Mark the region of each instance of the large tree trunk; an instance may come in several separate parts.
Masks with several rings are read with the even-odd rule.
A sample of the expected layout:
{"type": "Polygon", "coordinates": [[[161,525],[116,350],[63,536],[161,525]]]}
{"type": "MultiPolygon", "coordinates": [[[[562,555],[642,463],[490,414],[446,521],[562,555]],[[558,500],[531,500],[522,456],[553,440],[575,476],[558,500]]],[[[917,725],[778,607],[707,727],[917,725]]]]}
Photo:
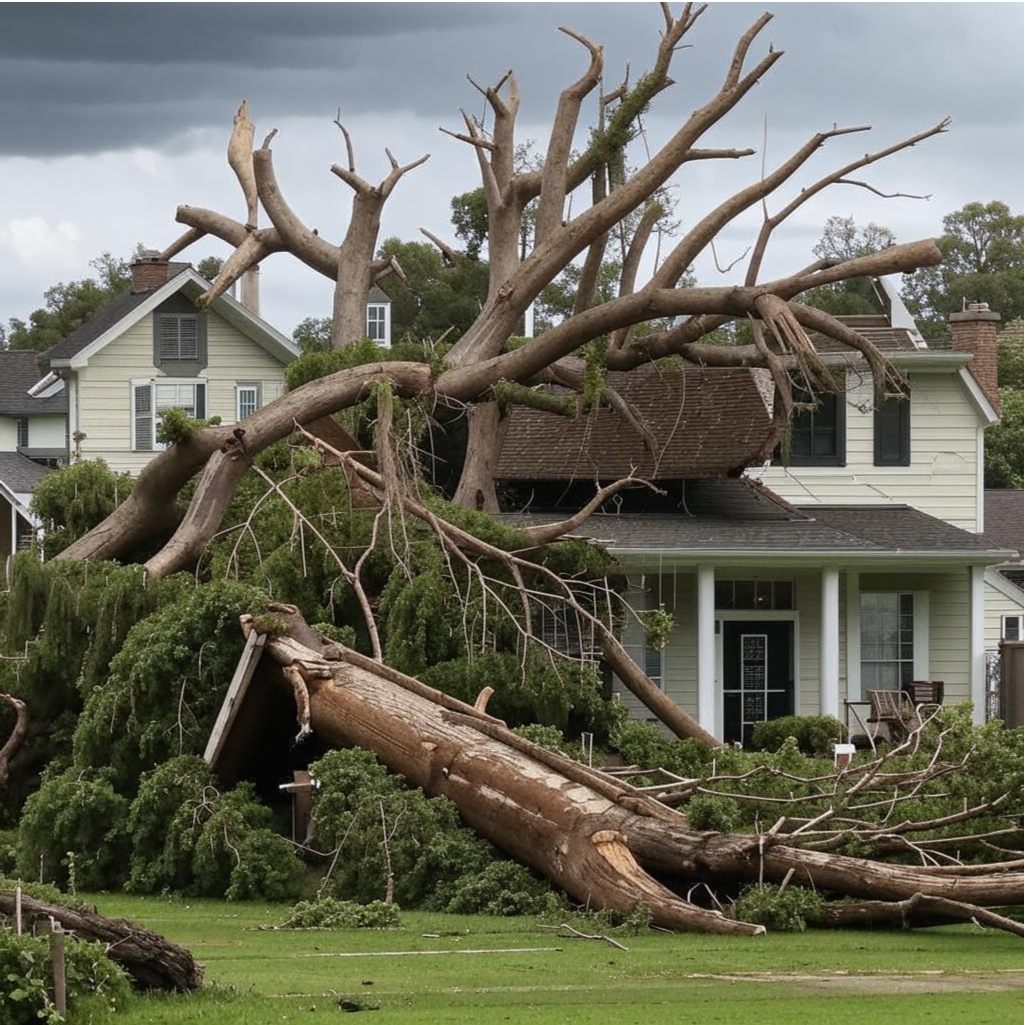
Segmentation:
{"type": "MultiPolygon", "coordinates": [[[[127,920],[107,917],[94,912],[76,910],[42,901],[22,894],[21,903],[24,920],[29,923],[37,919],[47,920],[52,917],[79,939],[99,942],[105,945],[109,957],[125,969],[137,988],[185,991],[197,989],[202,985],[203,970],[188,951],[155,933],[137,926],[127,920]]],[[[16,895],[14,891],[0,891],[0,914],[13,917],[15,913],[16,895]]]]}
{"type": "Polygon", "coordinates": [[[467,447],[459,482],[454,497],[455,503],[464,507],[494,513],[499,511],[494,475],[508,424],[508,418],[496,400],[469,407],[467,415],[467,447]]]}
{"type": "MultiPolygon", "coordinates": [[[[688,882],[701,880],[732,884],[749,878],[780,882],[795,868],[800,880],[839,894],[905,900],[919,893],[982,904],[1007,904],[1020,900],[1021,873],[994,873],[964,878],[776,845],[767,837],[698,832],[689,828],[685,817],[631,787],[521,739],[495,719],[353,651],[321,639],[294,613],[283,611],[284,634],[266,639],[266,651],[282,668],[281,685],[293,690],[301,676],[308,691],[309,724],[329,745],[358,745],[374,751],[384,764],[430,794],[446,796],[456,803],[466,823],[501,849],[541,873],[583,905],[629,911],[640,905],[650,910],[654,923],[669,929],[752,935],[763,930],[686,902],[649,873],[688,882]]],[[[253,629],[251,617],[242,617],[245,631],[253,629]]]]}

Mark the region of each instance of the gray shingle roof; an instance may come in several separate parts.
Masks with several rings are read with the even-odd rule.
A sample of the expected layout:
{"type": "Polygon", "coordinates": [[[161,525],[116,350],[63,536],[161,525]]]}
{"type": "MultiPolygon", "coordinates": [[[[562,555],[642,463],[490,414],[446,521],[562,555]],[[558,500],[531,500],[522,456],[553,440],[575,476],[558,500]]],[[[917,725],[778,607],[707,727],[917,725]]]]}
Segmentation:
{"type": "Polygon", "coordinates": [[[65,389],[48,398],[33,398],[27,391],[45,375],[39,368],[40,354],[33,350],[0,350],[0,415],[16,417],[47,414],[67,413],[67,394],[65,389]]]}
{"type": "MultiPolygon", "coordinates": [[[[773,553],[811,552],[876,554],[976,552],[983,554],[999,548],[983,536],[967,532],[903,505],[791,506],[763,486],[749,487],[751,482],[742,479],[700,483],[700,488],[688,490],[686,514],[595,514],[572,534],[601,540],[614,549],[658,551],[724,551],[773,553]]],[[[513,523],[536,524],[558,521],[560,514],[504,514],[503,518],[513,523]]]]}
{"type": "MultiPolygon", "coordinates": [[[[55,359],[70,359],[102,335],[149,298],[154,290],[133,293],[129,287],[106,303],[86,322],[44,353],[40,359],[44,362],[55,359]]],[[[188,263],[169,263],[168,268],[168,281],[179,275],[192,265],[188,263]]]]}
{"type": "Polygon", "coordinates": [[[370,287],[367,300],[368,304],[383,303],[391,303],[391,298],[376,284],[370,287]]]}
{"type": "Polygon", "coordinates": [[[1021,489],[1013,490],[986,489],[984,493],[984,536],[996,547],[1018,551],[1020,559],[1025,548],[1025,493],[1021,489]]]}
{"type": "Polygon", "coordinates": [[[16,452],[0,452],[0,480],[12,491],[20,493],[29,493],[33,491],[40,478],[49,471],[48,468],[36,463],[16,452]]]}

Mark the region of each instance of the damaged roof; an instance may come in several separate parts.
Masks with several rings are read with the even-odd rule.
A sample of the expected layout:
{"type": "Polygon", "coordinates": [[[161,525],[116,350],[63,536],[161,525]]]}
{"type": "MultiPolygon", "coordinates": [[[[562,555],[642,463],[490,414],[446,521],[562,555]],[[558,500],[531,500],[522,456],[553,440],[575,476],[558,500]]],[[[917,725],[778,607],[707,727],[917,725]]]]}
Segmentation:
{"type": "Polygon", "coordinates": [[[654,454],[649,450],[640,434],[611,408],[594,409],[582,416],[568,417],[520,405],[513,408],[495,475],[498,480],[615,480],[633,474],[650,479],[687,479],[724,476],[759,459],[771,431],[772,386],[767,371],[746,368],[666,367],[651,363],[629,372],[609,372],[608,383],[628,402],[652,432],[658,447],[654,454]]]}
{"type": "Polygon", "coordinates": [[[48,398],[35,398],[28,392],[42,377],[39,367],[40,353],[34,350],[12,350],[0,351],[0,416],[18,417],[51,414],[62,414],[67,412],[67,392],[63,388],[48,398]]]}

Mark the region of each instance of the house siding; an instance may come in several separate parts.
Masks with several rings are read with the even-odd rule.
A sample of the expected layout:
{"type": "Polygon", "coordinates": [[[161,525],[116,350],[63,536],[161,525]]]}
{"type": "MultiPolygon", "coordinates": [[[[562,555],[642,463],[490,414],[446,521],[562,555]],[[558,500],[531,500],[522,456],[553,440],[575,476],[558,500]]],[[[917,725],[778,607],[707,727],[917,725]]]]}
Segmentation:
{"type": "MultiPolygon", "coordinates": [[[[153,365],[153,324],[151,315],[147,315],[90,358],[87,366],[77,371],[77,386],[74,390],[77,398],[77,429],[85,434],[79,449],[82,458],[103,458],[114,470],[138,473],[154,455],[152,451],[132,452],[131,397],[131,380],[175,375],[164,374],[153,365]]],[[[208,365],[197,377],[207,380],[207,417],[219,416],[226,424],[236,420],[235,382],[261,382],[264,405],[280,396],[283,390],[283,367],[281,363],[218,314],[210,311],[207,325],[208,365]]]]}
{"type": "Polygon", "coordinates": [[[1023,615],[1023,606],[1021,601],[1011,598],[987,581],[985,587],[985,646],[988,651],[999,649],[1002,633],[1002,618],[1006,615],[1023,615]]]}
{"type": "Polygon", "coordinates": [[[782,497],[798,505],[876,503],[891,501],[908,505],[970,531],[978,530],[978,444],[979,420],[956,373],[911,373],[910,465],[906,467],[874,467],[874,423],[872,382],[853,372],[848,377],[847,407],[846,467],[795,467],[765,466],[748,472],[782,497]]]}

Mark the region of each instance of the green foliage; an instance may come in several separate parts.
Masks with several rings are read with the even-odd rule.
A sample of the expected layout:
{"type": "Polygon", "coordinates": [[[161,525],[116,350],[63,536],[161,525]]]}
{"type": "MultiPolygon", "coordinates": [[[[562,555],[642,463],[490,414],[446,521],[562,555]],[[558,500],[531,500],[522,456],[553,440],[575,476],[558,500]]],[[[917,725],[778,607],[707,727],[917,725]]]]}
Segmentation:
{"type": "Polygon", "coordinates": [[[440,909],[450,913],[493,915],[497,916],[540,915],[557,911],[565,906],[565,901],[553,892],[549,883],[533,874],[523,866],[511,861],[494,861],[478,872],[465,874],[449,890],[447,903],[440,909]]]}
{"type": "Polygon", "coordinates": [[[294,329],[292,333],[292,340],[299,348],[303,356],[318,351],[326,351],[330,349],[331,321],[330,317],[306,317],[294,329]]]}
{"type": "Polygon", "coordinates": [[[164,445],[183,444],[189,441],[197,429],[208,426],[215,426],[221,423],[221,417],[214,417],[207,419],[198,419],[188,416],[182,408],[174,407],[163,412],[159,419],[156,432],[156,441],[164,445]]]}
{"type": "Polygon", "coordinates": [[[1000,388],[1013,388],[1021,391],[1025,382],[1023,378],[1025,359],[1025,345],[1023,345],[1023,325],[1021,317],[1005,325],[1000,333],[998,341],[998,383],[1000,388]]]}
{"type": "Polygon", "coordinates": [[[42,878],[66,887],[72,856],[77,886],[86,889],[101,889],[117,885],[122,881],[127,852],[126,822],[129,803],[115,790],[108,769],[72,768],[59,773],[45,775],[42,786],[28,798],[20,821],[17,870],[25,878],[42,878]]]}
{"type": "Polygon", "coordinates": [[[814,892],[799,886],[792,886],[781,892],[775,886],[765,887],[751,885],[744,888],[729,911],[730,917],[737,920],[762,925],[768,930],[775,932],[800,932],[823,917],[825,904],[823,898],[814,892]]]}
{"type": "Polygon", "coordinates": [[[920,269],[904,277],[903,297],[927,338],[949,338],[948,315],[961,310],[963,302],[987,302],[992,310],[999,312],[1005,322],[1023,317],[1023,271],[1025,252],[1022,215],[1014,215],[1005,203],[994,200],[987,203],[971,202],[943,218],[944,233],[937,242],[945,258],[940,266],[920,269]]]}
{"type": "Polygon", "coordinates": [[[645,628],[645,639],[646,645],[658,651],[664,651],[669,642],[675,623],[674,615],[664,608],[645,611],[640,614],[645,628]]]}
{"type": "Polygon", "coordinates": [[[109,675],[88,694],[74,737],[74,758],[77,766],[111,766],[116,784],[125,793],[132,793],[142,772],[176,755],[201,752],[245,643],[237,619],[242,612],[260,613],[267,600],[265,593],[251,586],[231,581],[218,581],[187,589],[181,595],[132,627],[117,655],[111,660],[109,675]]]}
{"type": "Polygon", "coordinates": [[[428,907],[440,910],[457,904],[465,908],[489,895],[506,907],[528,906],[547,887],[524,870],[489,868],[496,864],[507,864],[491,846],[461,824],[456,806],[445,798],[429,798],[421,791],[410,787],[378,763],[371,752],[357,749],[331,752],[309,768],[321,785],[314,797],[315,847],[327,851],[342,849],[323,893],[333,897],[365,903],[383,898],[388,888],[388,862],[382,840],[386,828],[396,900],[401,907],[428,907]],[[504,891],[500,898],[496,889],[500,883],[504,891]]]}
{"type": "MultiPolygon", "coordinates": [[[[51,1001],[52,970],[47,937],[27,935],[18,936],[8,927],[0,925],[0,1021],[0,1025],[61,1025],[64,1020],[51,1001]]],[[[114,1011],[124,1004],[130,992],[129,982],[125,972],[108,957],[103,944],[78,940],[70,932],[65,939],[65,971],[68,1011],[72,1021],[76,1020],[76,1012],[85,1010],[85,1003],[114,1011]]]]}
{"type": "Polygon", "coordinates": [[[732,798],[701,794],[688,801],[686,808],[688,823],[692,828],[703,831],[734,832],[741,826],[742,817],[739,804],[732,798]]]}
{"type": "Polygon", "coordinates": [[[14,829],[2,829],[0,833],[0,877],[8,876],[15,871],[17,860],[18,846],[18,831],[14,829]]]}
{"type": "Polygon", "coordinates": [[[1023,452],[1025,448],[1025,435],[1023,431],[1023,391],[1021,387],[1013,388],[1000,388],[1001,406],[1001,420],[985,432],[984,464],[985,484],[986,488],[1022,488],[1025,483],[1025,471],[1023,467],[1023,452]]]}
{"type": "Polygon", "coordinates": [[[735,758],[733,751],[712,752],[706,745],[694,740],[683,740],[667,737],[652,725],[631,719],[625,719],[612,731],[612,747],[619,752],[627,763],[646,767],[662,767],[679,775],[690,777],[702,776],[711,773],[713,756],[718,756],[720,767],[725,760],[735,758]]]}
{"type": "Polygon", "coordinates": [[[794,737],[801,753],[833,758],[833,744],[846,741],[847,731],[842,722],[831,716],[785,716],[756,724],[752,737],[752,745],[755,750],[774,752],[781,748],[788,737],[794,737]]]}
{"type": "Polygon", "coordinates": [[[133,479],[129,473],[115,474],[103,460],[79,460],[44,475],[36,486],[31,505],[33,511],[40,519],[44,531],[42,544],[45,556],[50,559],[101,522],[129,496],[133,486],[133,479]]]}
{"type": "Polygon", "coordinates": [[[89,262],[95,273],[95,277],[54,285],[44,292],[44,306],[35,310],[29,315],[27,323],[17,318],[10,318],[7,333],[8,348],[46,351],[89,320],[102,305],[125,289],[130,282],[130,261],[115,258],[106,252],[89,262]]]}
{"type": "Polygon", "coordinates": [[[360,929],[380,929],[397,928],[401,926],[400,909],[397,904],[378,900],[365,904],[342,900],[327,896],[321,896],[314,900],[297,902],[291,909],[288,918],[282,923],[281,928],[296,929],[308,929],[315,928],[345,930],[360,929]]]}

